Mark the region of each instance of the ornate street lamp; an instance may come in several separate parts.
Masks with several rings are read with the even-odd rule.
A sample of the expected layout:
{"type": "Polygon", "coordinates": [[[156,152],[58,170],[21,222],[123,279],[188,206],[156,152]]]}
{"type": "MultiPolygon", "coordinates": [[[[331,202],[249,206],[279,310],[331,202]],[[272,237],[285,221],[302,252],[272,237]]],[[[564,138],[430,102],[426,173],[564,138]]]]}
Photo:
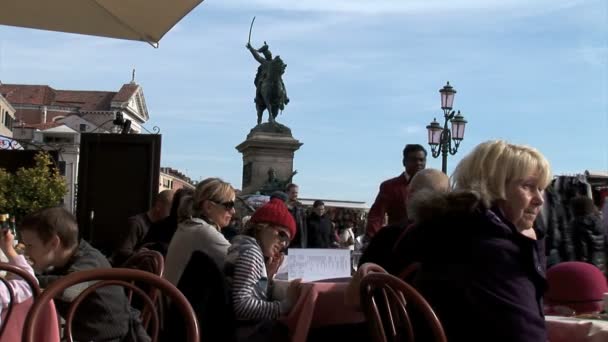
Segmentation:
{"type": "Polygon", "coordinates": [[[441,97],[441,107],[444,112],[444,124],[442,128],[439,122],[436,121],[436,117],[427,127],[428,133],[428,143],[431,147],[433,157],[437,158],[441,153],[442,157],[442,171],[447,174],[447,160],[448,154],[452,155],[456,154],[459,146],[464,137],[465,127],[467,122],[461,114],[452,110],[454,98],[456,91],[448,82],[440,91],[441,97]],[[451,121],[451,129],[448,128],[448,121],[451,121]],[[452,139],[454,143],[452,147],[452,139]]]}

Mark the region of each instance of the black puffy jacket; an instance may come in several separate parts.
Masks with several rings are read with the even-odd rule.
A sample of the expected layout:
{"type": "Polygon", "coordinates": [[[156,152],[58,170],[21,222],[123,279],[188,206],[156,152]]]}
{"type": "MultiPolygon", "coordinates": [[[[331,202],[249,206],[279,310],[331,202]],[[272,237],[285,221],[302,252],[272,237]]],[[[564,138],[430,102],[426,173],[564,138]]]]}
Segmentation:
{"type": "Polygon", "coordinates": [[[572,235],[572,242],[574,246],[575,260],[590,263],[596,266],[605,273],[606,267],[606,258],[605,233],[599,215],[591,214],[589,215],[574,217],[570,224],[570,231],[572,235]]]}

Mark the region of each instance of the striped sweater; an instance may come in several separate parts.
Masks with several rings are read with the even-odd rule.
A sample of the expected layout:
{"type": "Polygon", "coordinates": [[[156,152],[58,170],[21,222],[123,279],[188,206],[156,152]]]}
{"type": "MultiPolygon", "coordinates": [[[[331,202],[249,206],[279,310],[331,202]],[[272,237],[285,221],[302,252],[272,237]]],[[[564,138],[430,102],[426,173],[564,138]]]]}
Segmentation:
{"type": "Polygon", "coordinates": [[[235,314],[237,320],[246,321],[257,321],[269,319],[275,319],[289,311],[291,304],[286,299],[281,301],[272,299],[272,293],[268,278],[262,250],[255,239],[249,236],[243,235],[238,235],[233,239],[231,247],[229,247],[224,270],[230,290],[232,302],[235,314]]]}

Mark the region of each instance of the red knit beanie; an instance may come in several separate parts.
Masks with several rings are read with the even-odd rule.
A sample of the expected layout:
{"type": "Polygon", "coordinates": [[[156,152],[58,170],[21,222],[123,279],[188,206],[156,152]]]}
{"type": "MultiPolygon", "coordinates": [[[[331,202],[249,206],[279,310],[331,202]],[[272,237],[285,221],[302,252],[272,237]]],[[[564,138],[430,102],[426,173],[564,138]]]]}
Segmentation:
{"type": "Polygon", "coordinates": [[[264,223],[271,224],[287,228],[290,232],[291,239],[295,238],[296,230],[296,224],[294,219],[284,202],[278,198],[272,198],[269,202],[255,211],[249,222],[254,223],[264,223]]]}
{"type": "Polygon", "coordinates": [[[594,265],[582,262],[564,262],[551,267],[547,272],[547,279],[549,287],[545,297],[546,304],[551,305],[560,305],[569,307],[579,313],[593,312],[602,310],[602,306],[603,294],[608,292],[608,287],[606,279],[602,272],[594,265]]]}

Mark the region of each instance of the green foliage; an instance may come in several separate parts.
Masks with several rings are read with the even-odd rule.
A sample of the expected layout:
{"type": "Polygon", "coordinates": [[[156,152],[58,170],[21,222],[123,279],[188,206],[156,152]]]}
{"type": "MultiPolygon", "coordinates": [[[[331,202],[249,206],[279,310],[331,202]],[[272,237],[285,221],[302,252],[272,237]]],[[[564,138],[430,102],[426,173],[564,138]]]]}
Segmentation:
{"type": "Polygon", "coordinates": [[[7,172],[3,169],[0,168],[0,213],[5,213],[6,211],[2,209],[7,207],[8,203],[8,195],[11,178],[12,175],[7,172]]]}
{"type": "Polygon", "coordinates": [[[35,166],[31,168],[19,168],[15,174],[11,174],[0,168],[0,212],[5,212],[14,215],[19,219],[31,213],[43,208],[56,206],[60,204],[61,200],[68,190],[65,181],[53,163],[49,153],[41,152],[35,156],[35,166]]]}

